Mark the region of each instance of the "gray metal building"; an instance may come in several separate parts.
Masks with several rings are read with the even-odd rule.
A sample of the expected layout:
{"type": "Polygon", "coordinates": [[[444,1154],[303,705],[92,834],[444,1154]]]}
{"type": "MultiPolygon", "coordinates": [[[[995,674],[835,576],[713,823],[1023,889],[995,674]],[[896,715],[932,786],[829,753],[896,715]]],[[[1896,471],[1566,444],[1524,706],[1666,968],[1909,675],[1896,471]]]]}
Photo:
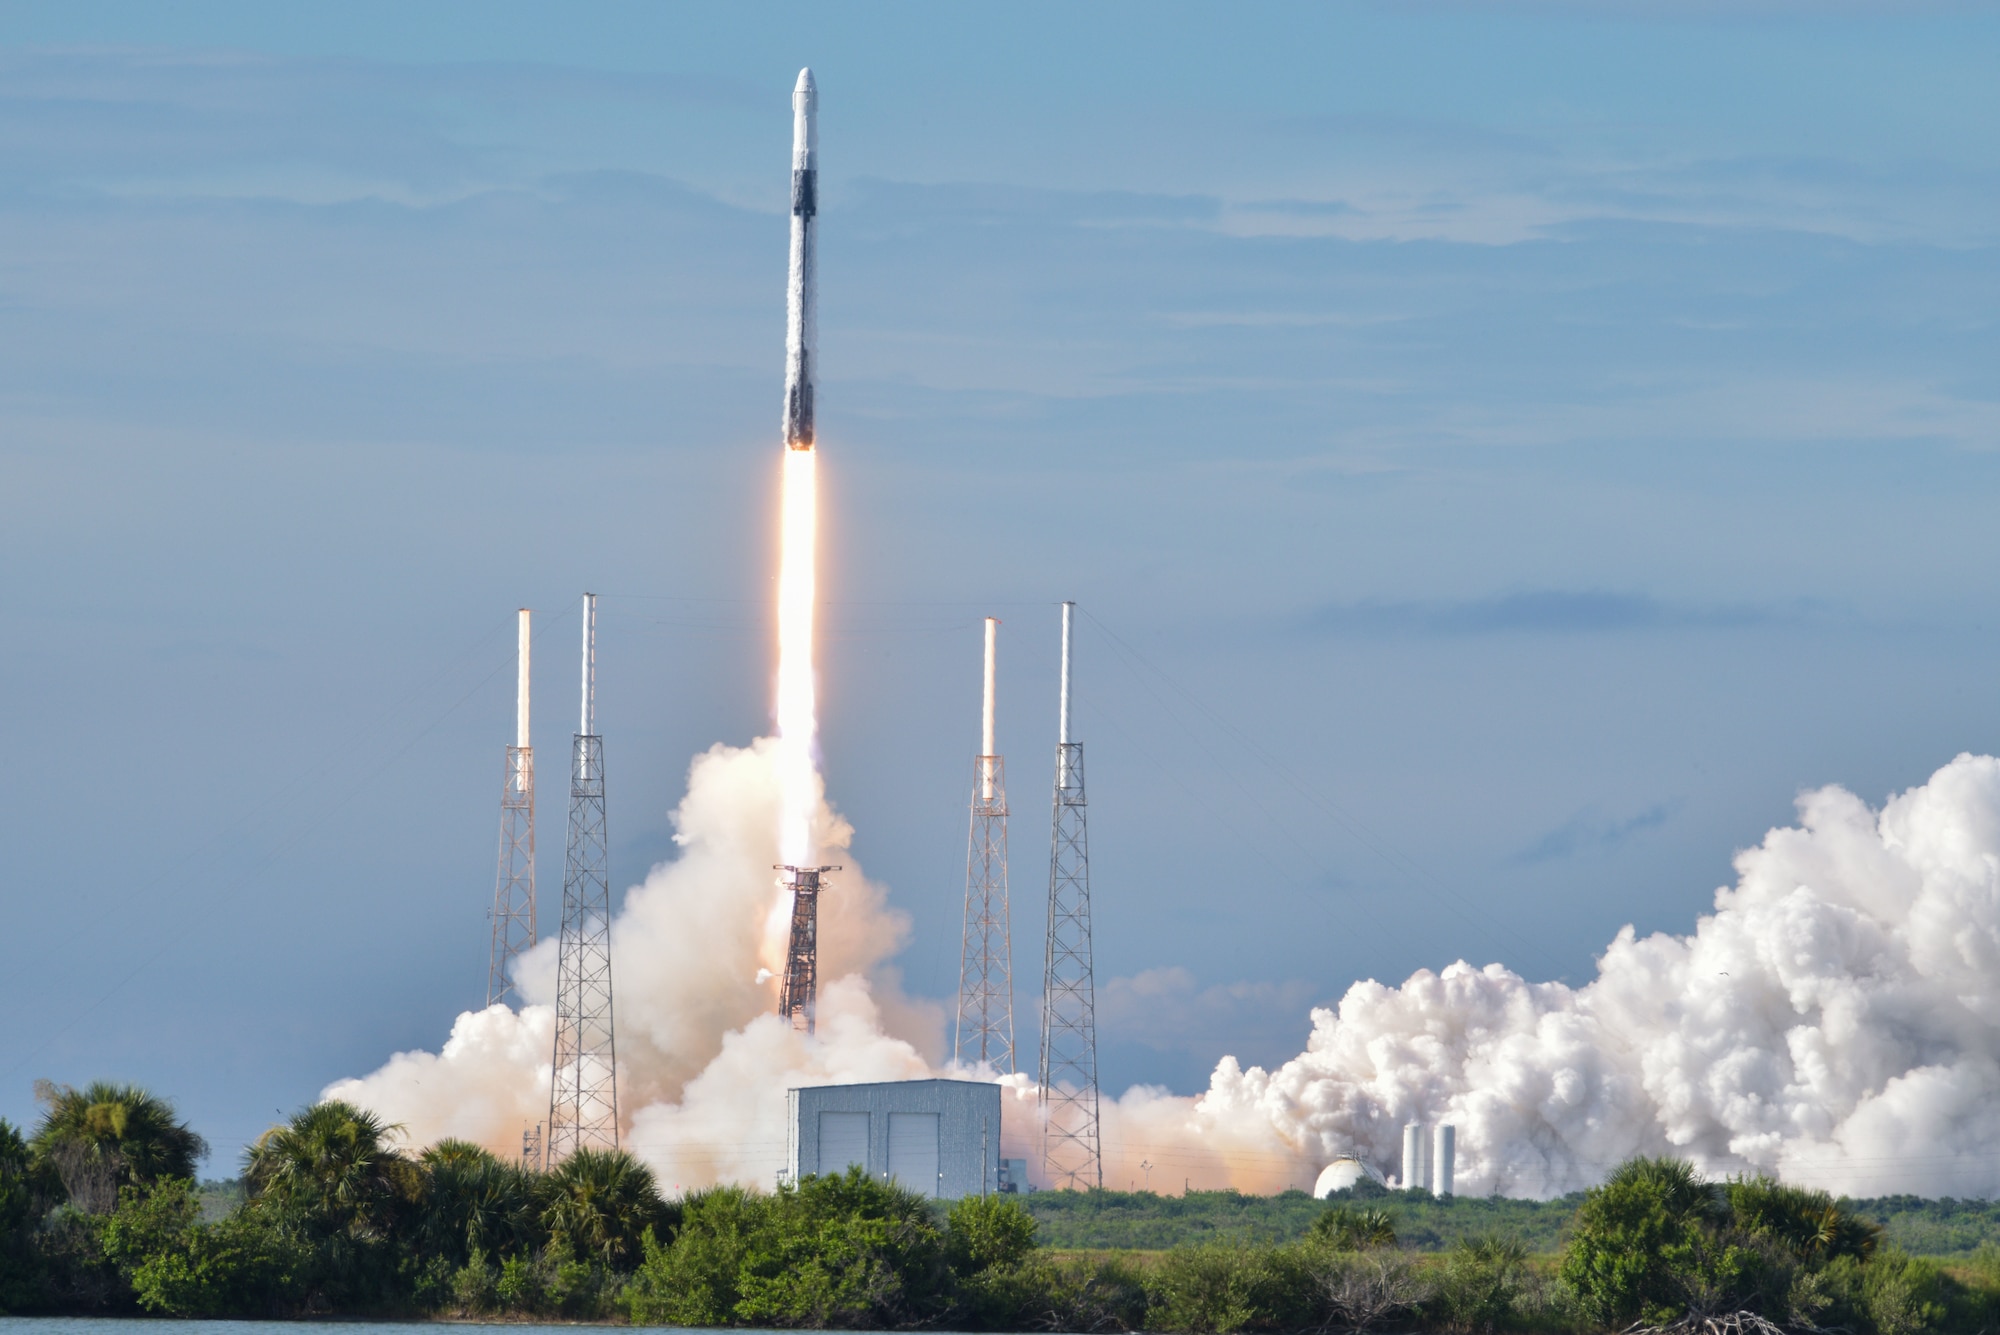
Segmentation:
{"type": "Polygon", "coordinates": [[[1001,1088],[993,1083],[937,1079],[797,1088],[789,1090],[789,1165],[793,1182],[809,1175],[835,1174],[859,1163],[871,1177],[892,1181],[925,1195],[948,1200],[994,1192],[1000,1185],[1001,1088]]]}

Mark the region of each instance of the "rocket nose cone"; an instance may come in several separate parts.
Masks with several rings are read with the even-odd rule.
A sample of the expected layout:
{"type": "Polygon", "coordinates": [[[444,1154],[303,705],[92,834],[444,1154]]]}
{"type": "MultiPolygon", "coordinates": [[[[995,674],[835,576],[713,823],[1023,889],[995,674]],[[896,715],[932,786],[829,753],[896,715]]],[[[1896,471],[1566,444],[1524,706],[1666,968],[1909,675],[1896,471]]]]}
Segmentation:
{"type": "Polygon", "coordinates": [[[810,67],[804,67],[800,72],[795,87],[795,93],[811,94],[816,92],[816,85],[810,67]]]}

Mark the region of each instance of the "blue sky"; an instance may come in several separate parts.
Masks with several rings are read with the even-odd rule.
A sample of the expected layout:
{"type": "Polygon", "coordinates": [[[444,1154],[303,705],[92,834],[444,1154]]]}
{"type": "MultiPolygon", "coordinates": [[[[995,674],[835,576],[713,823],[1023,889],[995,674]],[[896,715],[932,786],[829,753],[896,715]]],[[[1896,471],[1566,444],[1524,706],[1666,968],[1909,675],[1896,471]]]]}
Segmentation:
{"type": "MultiPolygon", "coordinates": [[[[2000,468],[2000,16],[1986,6],[1479,5],[892,7],[49,5],[0,13],[0,998],[0,1116],[32,1117],[32,1079],[139,1078],[175,1097],[225,1153],[332,1080],[439,1037],[482,991],[501,752],[511,725],[511,609],[542,611],[540,743],[564,744],[577,594],[598,590],[615,875],[628,884],[663,855],[689,756],[764,728],[790,83],[809,62],[823,90],[822,428],[828,489],[826,768],[864,863],[917,919],[908,986],[938,996],[952,987],[982,614],[1004,617],[1001,736],[1015,796],[1016,937],[1035,936],[1057,600],[1080,600],[1079,730],[1089,749],[1106,1082],[1197,1087],[1221,1052],[1269,1062],[1299,1050],[1309,1003],[1461,957],[1579,981],[1619,925],[1683,930],[1802,787],[1840,781],[1873,801],[1996,739],[2000,468]]],[[[560,850],[560,811],[544,803],[543,850],[560,850]]]]}

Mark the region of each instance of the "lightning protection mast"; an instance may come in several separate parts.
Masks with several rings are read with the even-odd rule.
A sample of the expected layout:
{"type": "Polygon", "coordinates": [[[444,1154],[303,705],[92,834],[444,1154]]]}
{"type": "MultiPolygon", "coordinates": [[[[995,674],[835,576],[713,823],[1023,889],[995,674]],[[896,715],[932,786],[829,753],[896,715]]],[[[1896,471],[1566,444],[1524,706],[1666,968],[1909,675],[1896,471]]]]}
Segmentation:
{"type": "Polygon", "coordinates": [[[536,944],[534,793],[533,753],[530,743],[530,673],[531,611],[523,607],[518,616],[517,739],[506,751],[496,891],[490,916],[492,933],[487,1004],[521,1004],[511,973],[515,959],[536,944]]]}
{"type": "Polygon", "coordinates": [[[580,732],[574,737],[558,963],[558,979],[551,1104],[548,1122],[547,1162],[551,1167],[581,1148],[617,1150],[619,1138],[616,1086],[603,746],[595,724],[594,701],[596,595],[585,593],[582,608],[582,680],[580,732]]]}
{"type": "Polygon", "coordinates": [[[995,746],[995,684],[997,619],[989,617],[984,621],[985,641],[981,752],[975,759],[971,805],[960,985],[953,1057],[961,1067],[986,1066],[999,1075],[1015,1071],[1011,973],[1011,936],[1008,879],[1008,820],[1003,761],[995,746]]]}
{"type": "Polygon", "coordinates": [[[1073,602],[1062,603],[1062,643],[1057,753],[1038,1090],[1043,1139],[1043,1168],[1049,1186],[1056,1188],[1101,1188],[1103,1184],[1094,1013],[1094,983],[1086,810],[1082,744],[1071,740],[1070,721],[1073,602]]]}

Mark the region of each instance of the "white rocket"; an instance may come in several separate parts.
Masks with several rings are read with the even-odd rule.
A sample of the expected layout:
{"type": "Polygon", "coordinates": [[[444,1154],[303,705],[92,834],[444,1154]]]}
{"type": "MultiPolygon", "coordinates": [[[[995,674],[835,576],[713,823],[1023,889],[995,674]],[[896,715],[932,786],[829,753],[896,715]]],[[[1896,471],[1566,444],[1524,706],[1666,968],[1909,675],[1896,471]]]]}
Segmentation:
{"type": "Polygon", "coordinates": [[[813,403],[816,344],[816,257],[817,135],[816,124],[817,92],[810,68],[801,69],[793,94],[794,122],[785,406],[783,416],[784,439],[789,450],[811,450],[815,444],[813,403]]]}

